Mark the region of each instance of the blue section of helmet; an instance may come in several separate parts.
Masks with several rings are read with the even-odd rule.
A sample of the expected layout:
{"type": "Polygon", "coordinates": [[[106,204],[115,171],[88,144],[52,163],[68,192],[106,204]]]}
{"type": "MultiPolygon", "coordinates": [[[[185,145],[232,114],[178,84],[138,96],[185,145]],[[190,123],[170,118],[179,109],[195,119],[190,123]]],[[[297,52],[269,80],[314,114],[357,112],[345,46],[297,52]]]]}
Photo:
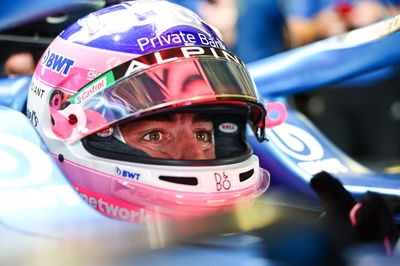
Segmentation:
{"type": "Polygon", "coordinates": [[[62,34],[58,35],[64,39],[68,39],[71,36],[78,32],[82,29],[82,26],[77,23],[75,23],[73,24],[62,32],[60,33],[62,34]]]}
{"type": "Polygon", "coordinates": [[[59,37],[86,46],[127,53],[143,54],[177,46],[198,45],[217,47],[226,49],[226,46],[213,29],[188,10],[184,9],[176,9],[175,5],[170,13],[159,9],[158,10],[134,8],[127,8],[135,4],[126,3],[114,6],[96,11],[81,19],[62,32],[59,37]],[[120,19],[120,25],[112,23],[116,18],[120,19]],[[161,22],[167,15],[169,18],[165,24],[161,22]],[[178,12],[176,17],[172,11],[178,12]]]}
{"type": "MultiPolygon", "coordinates": [[[[153,25],[149,24],[150,25],[135,26],[124,32],[111,34],[112,35],[102,35],[87,42],[73,41],[87,46],[122,52],[139,54],[143,54],[159,50],[178,46],[193,45],[199,45],[216,47],[221,48],[225,48],[225,44],[213,34],[206,33],[196,28],[185,25],[176,26],[157,36],[154,33],[153,25]]],[[[82,26],[75,24],[60,35],[62,38],[67,39],[82,29],[82,26]]]]}

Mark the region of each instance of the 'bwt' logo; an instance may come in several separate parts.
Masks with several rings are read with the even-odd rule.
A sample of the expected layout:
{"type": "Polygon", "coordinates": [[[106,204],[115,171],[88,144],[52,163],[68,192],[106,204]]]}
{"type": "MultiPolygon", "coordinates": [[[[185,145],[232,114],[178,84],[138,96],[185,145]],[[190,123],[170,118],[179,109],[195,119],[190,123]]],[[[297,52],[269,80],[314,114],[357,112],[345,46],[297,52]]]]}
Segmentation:
{"type": "Polygon", "coordinates": [[[125,170],[121,169],[118,167],[116,167],[116,174],[119,176],[126,177],[126,178],[139,180],[140,175],[139,173],[135,173],[125,170]]]}
{"type": "Polygon", "coordinates": [[[61,55],[54,53],[49,49],[48,49],[41,63],[41,65],[45,67],[47,69],[49,69],[54,72],[60,73],[65,76],[68,75],[68,74],[72,67],[75,63],[75,60],[70,59],[61,55]]]}

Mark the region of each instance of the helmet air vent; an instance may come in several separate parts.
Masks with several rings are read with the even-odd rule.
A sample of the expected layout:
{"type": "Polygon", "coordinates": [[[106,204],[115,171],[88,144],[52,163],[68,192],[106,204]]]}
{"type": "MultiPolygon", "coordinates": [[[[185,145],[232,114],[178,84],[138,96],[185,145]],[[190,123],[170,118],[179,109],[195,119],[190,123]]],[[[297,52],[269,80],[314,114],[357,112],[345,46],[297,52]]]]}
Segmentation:
{"type": "Polygon", "coordinates": [[[243,182],[248,179],[252,176],[253,176],[254,172],[254,169],[252,169],[250,170],[239,174],[240,183],[241,182],[243,182]]]}
{"type": "Polygon", "coordinates": [[[198,181],[196,177],[186,177],[168,176],[159,176],[159,179],[165,181],[179,184],[196,186],[197,184],[198,186],[198,181]]]}

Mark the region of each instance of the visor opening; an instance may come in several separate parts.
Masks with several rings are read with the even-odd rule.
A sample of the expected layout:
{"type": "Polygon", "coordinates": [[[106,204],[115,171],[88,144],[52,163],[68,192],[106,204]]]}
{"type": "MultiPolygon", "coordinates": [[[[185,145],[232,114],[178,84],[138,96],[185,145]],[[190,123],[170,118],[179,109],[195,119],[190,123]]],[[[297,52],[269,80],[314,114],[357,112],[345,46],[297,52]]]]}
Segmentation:
{"type": "MultiPolygon", "coordinates": [[[[245,106],[237,105],[212,104],[214,105],[200,105],[187,107],[175,108],[171,111],[156,113],[157,116],[162,114],[173,113],[193,113],[204,114],[210,119],[213,124],[213,137],[215,148],[215,159],[199,160],[188,160],[166,159],[151,157],[145,152],[139,149],[130,146],[120,140],[117,135],[118,130],[106,130],[109,134],[104,134],[100,132],[90,135],[82,139],[82,143],[88,152],[99,157],[131,162],[162,165],[197,166],[220,165],[231,163],[237,163],[247,159],[254,153],[247,142],[246,127],[249,109],[245,106]]],[[[152,116],[144,116],[136,120],[149,118],[152,116]]],[[[181,183],[178,181],[172,181],[169,179],[165,181],[181,183]]],[[[121,122],[123,123],[132,121],[132,120],[121,122]]],[[[191,185],[197,185],[192,182],[191,185]]]]}

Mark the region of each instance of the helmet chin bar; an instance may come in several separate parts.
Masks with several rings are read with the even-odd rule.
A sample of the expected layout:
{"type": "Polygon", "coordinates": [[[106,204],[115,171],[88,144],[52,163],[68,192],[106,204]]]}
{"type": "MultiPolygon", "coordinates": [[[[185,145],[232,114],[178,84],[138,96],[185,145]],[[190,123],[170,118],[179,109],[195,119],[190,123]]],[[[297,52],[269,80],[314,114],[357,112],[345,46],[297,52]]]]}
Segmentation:
{"type": "MultiPolygon", "coordinates": [[[[118,180],[114,181],[110,191],[113,197],[129,202],[135,205],[141,203],[145,197],[147,204],[146,209],[160,212],[169,215],[190,216],[195,213],[202,214],[225,207],[232,207],[239,203],[249,202],[263,193],[269,187],[269,173],[263,169],[256,170],[252,167],[250,170],[239,173],[239,178],[240,182],[250,181],[246,187],[238,188],[233,188],[232,183],[235,181],[232,173],[214,171],[210,169],[209,174],[213,176],[212,180],[208,180],[210,187],[214,187],[213,192],[209,191],[202,191],[199,193],[171,190],[160,190],[154,187],[140,187],[135,183],[129,183],[118,180]]],[[[159,175],[159,180],[172,183],[176,185],[196,186],[201,187],[204,183],[202,185],[197,182],[202,179],[206,179],[204,175],[195,175],[187,172],[188,176],[182,176],[182,172],[178,175],[172,176],[159,175]]]]}
{"type": "MultiPolygon", "coordinates": [[[[201,167],[197,166],[174,166],[154,165],[150,167],[145,164],[116,162],[112,163],[108,162],[98,169],[83,169],[79,166],[66,160],[61,166],[67,170],[75,173],[70,179],[72,184],[79,189],[79,193],[86,198],[96,197],[98,202],[103,201],[97,209],[102,212],[109,210],[108,206],[112,205],[116,206],[138,212],[140,208],[145,212],[159,212],[172,218],[179,217],[191,217],[217,211],[234,206],[239,203],[249,202],[264,192],[269,187],[269,175],[267,171],[259,168],[259,162],[257,156],[251,156],[247,160],[234,164],[201,167]],[[77,174],[79,170],[82,174],[77,174]]],[[[98,165],[100,165],[104,159],[98,159],[98,165]]]]}

